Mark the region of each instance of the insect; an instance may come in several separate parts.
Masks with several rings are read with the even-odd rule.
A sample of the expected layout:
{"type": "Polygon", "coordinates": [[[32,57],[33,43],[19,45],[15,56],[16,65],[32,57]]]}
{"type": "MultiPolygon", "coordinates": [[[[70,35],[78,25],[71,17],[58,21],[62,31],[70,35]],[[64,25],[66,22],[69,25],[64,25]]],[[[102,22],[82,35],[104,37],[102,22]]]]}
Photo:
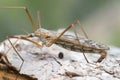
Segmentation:
{"type": "MultiPolygon", "coordinates": [[[[28,35],[22,36],[9,36],[7,37],[10,43],[16,52],[23,62],[24,62],[23,58],[21,57],[19,53],[16,49],[13,44],[10,40],[10,38],[14,38],[19,39],[26,40],[30,42],[31,42],[41,48],[45,46],[49,47],[54,44],[57,44],[59,46],[63,47],[63,48],[71,50],[71,51],[82,52],[87,62],[89,63],[89,62],[86,57],[84,53],[86,52],[93,53],[100,53],[101,55],[99,59],[98,58],[97,62],[101,62],[107,55],[107,50],[109,50],[109,47],[101,43],[95,42],[94,40],[90,40],[87,35],[85,31],[81,25],[79,20],[76,21],[70,25],[64,30],[60,33],[58,33],[54,31],[52,31],[42,28],[41,27],[39,12],[38,13],[38,24],[39,28],[37,29],[36,30],[36,26],[27,8],[25,7],[9,7],[5,6],[7,7],[0,7],[1,8],[5,8],[20,9],[24,9],[32,25],[34,31],[35,32],[28,35]],[[78,25],[83,33],[85,37],[78,35],[76,29],[74,28],[76,24],[77,25],[78,25]],[[68,30],[72,29],[74,33],[74,37],[73,35],[69,35],[65,34],[68,30]],[[35,40],[31,40],[30,37],[35,37],[39,38],[39,39],[42,43],[40,44],[36,41],[35,40]]],[[[22,65],[21,66],[22,68],[22,65]]]]}
{"type": "Polygon", "coordinates": [[[65,58],[64,57],[63,53],[61,52],[59,52],[58,57],[61,59],[65,58]]]}

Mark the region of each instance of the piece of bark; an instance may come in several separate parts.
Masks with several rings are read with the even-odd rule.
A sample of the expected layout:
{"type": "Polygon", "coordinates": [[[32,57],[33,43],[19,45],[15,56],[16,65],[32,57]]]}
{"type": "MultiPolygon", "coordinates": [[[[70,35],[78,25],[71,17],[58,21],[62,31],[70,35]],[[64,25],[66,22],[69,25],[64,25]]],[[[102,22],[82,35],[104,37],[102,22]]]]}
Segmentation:
{"type": "Polygon", "coordinates": [[[13,72],[15,71],[12,71],[9,69],[8,68],[6,72],[6,68],[4,71],[4,69],[0,69],[0,80],[38,80],[36,79],[35,79],[27,75],[16,73],[13,72]]]}
{"type": "Polygon", "coordinates": [[[38,80],[36,79],[24,74],[20,74],[18,70],[9,63],[4,60],[8,58],[4,58],[4,56],[0,54],[0,80],[38,80]],[[1,59],[1,57],[2,57],[2,58],[1,59]]]}
{"type": "MultiPolygon", "coordinates": [[[[92,64],[86,62],[82,54],[82,53],[75,52],[66,50],[66,49],[61,48],[56,45],[54,45],[50,47],[46,47],[40,48],[29,42],[23,40],[19,40],[16,44],[17,45],[14,45],[19,52],[23,59],[24,59],[24,63],[20,72],[19,73],[19,74],[23,74],[37,79],[38,80],[91,80],[108,80],[106,79],[113,80],[120,80],[120,49],[116,47],[110,47],[110,49],[106,58],[100,63],[95,63],[98,58],[99,58],[99,54],[94,54],[86,53],[88,59],[92,64]],[[63,52],[64,57],[61,60],[59,57],[59,52],[63,52]],[[65,74],[67,73],[65,72],[71,72],[69,73],[65,74]]],[[[6,55],[10,64],[16,68],[18,71],[21,64],[21,60],[13,49],[11,49],[7,55],[6,55]]],[[[11,46],[8,41],[4,41],[4,46],[2,46],[3,44],[0,45],[0,51],[2,52],[6,52],[11,46]]],[[[8,68],[10,71],[6,72],[13,76],[13,71],[11,74],[11,69],[14,71],[14,68],[9,68],[8,68]]],[[[11,40],[14,44],[15,40],[16,39],[12,39],[11,40]]],[[[32,79],[27,79],[30,80],[32,79]]]]}

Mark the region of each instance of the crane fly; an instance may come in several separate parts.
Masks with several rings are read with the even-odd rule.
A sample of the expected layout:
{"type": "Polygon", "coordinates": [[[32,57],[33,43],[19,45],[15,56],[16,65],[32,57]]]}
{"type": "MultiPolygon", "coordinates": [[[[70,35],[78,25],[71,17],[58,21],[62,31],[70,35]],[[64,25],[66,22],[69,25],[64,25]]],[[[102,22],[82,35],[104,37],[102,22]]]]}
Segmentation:
{"type": "MultiPolygon", "coordinates": [[[[89,62],[86,57],[84,53],[88,52],[89,53],[100,53],[100,55],[101,55],[97,61],[97,62],[101,62],[107,55],[107,50],[109,50],[109,47],[101,43],[97,42],[93,41],[95,40],[90,40],[87,35],[85,31],[81,25],[79,20],[76,21],[70,25],[64,30],[60,33],[53,31],[42,28],[41,29],[40,16],[38,11],[38,24],[39,28],[37,29],[35,24],[30,13],[26,7],[15,7],[1,6],[0,8],[5,8],[20,9],[24,9],[24,10],[28,17],[32,25],[34,33],[29,34],[24,36],[7,36],[8,40],[10,43],[12,47],[16,52],[21,59],[24,63],[24,60],[20,55],[16,48],[15,48],[13,44],[10,40],[10,38],[14,38],[19,39],[26,40],[36,45],[41,48],[45,46],[49,47],[54,44],[57,44],[59,46],[63,47],[63,48],[71,50],[71,51],[82,52],[87,62],[89,63],[89,62]],[[84,36],[85,37],[83,37],[78,34],[76,28],[75,30],[75,25],[78,25],[82,32],[83,32],[84,36]],[[40,45],[37,41],[29,39],[32,37],[36,37],[40,39],[39,40],[43,43],[41,44],[40,45]],[[70,35],[64,34],[71,29],[72,29],[74,33],[74,35],[70,35]]],[[[21,71],[21,68],[23,64],[23,62],[21,66],[20,69],[21,71]]]]}

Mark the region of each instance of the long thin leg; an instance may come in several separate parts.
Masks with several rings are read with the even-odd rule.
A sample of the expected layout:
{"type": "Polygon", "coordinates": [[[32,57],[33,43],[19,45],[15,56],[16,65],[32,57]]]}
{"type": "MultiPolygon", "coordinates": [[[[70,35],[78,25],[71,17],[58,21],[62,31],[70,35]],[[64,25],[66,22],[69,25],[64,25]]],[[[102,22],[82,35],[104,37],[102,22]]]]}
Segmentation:
{"type": "Polygon", "coordinates": [[[40,31],[40,35],[42,33],[41,28],[42,30],[41,26],[40,17],[40,13],[41,12],[37,11],[37,15],[38,23],[38,27],[40,31]]]}
{"type": "MultiPolygon", "coordinates": [[[[80,25],[79,21],[75,21],[74,23],[69,26],[56,38],[47,44],[46,46],[48,46],[48,47],[55,43],[57,41],[58,41],[61,36],[71,28],[73,28],[73,29],[75,35],[78,41],[78,42],[80,46],[80,42],[76,31],[73,27],[74,27],[75,24],[78,24],[80,27],[80,25]]],[[[88,64],[89,62],[87,58],[84,53],[83,51],[83,54],[87,62],[88,64]]],[[[88,39],[87,35],[82,27],[81,27],[84,34],[88,39]]]]}
{"type": "Polygon", "coordinates": [[[22,61],[22,63],[19,70],[20,71],[23,65],[24,61],[24,60],[19,53],[10,40],[9,37],[7,37],[9,42],[10,42],[10,43],[12,47],[15,51],[19,57],[22,61]]]}
{"type": "MultiPolygon", "coordinates": [[[[10,40],[8,36],[7,38],[10,43],[12,47],[15,51],[19,57],[22,61],[22,65],[21,63],[19,70],[18,71],[20,72],[22,68],[24,61],[24,60],[19,53],[10,40]]],[[[19,76],[18,73],[15,80],[17,80],[19,76]]]]}
{"type": "MultiPolygon", "coordinates": [[[[18,73],[17,74],[17,75],[15,80],[17,80],[19,75],[18,72],[20,72],[20,71],[22,67],[23,63],[21,65],[19,70],[18,70],[14,67],[11,66],[11,64],[8,59],[7,56],[6,56],[11,49],[13,47],[10,47],[7,51],[7,52],[2,55],[0,59],[0,61],[3,60],[3,63],[4,61],[7,66],[8,67],[10,67],[8,68],[18,73]]],[[[18,39],[12,44],[8,38],[9,43],[13,45],[12,46],[16,44],[16,42],[20,39],[18,39]]],[[[22,60],[21,58],[22,62],[24,61],[22,60]]],[[[5,43],[4,44],[5,46],[5,43]]]]}
{"type": "MultiPolygon", "coordinates": [[[[5,58],[8,53],[11,49],[13,47],[10,47],[2,56],[0,59],[1,62],[1,59],[5,58]]],[[[15,45],[16,44],[19,39],[18,39],[12,44],[15,45]]],[[[5,42],[4,45],[5,47],[5,42]]],[[[9,59],[8,62],[9,64],[9,59]]]]}
{"type": "MultiPolygon", "coordinates": [[[[78,24],[80,27],[80,22],[78,20],[76,21],[67,27],[59,36],[47,44],[48,47],[55,43],[58,39],[59,40],[60,37],[71,28],[75,26],[74,25],[78,24]]],[[[81,26],[82,31],[84,34],[87,39],[88,37],[83,28],[81,26]]]]}
{"type": "Polygon", "coordinates": [[[37,11],[37,15],[38,23],[38,28],[40,28],[41,30],[41,26],[40,15],[40,11],[37,11]]]}
{"type": "Polygon", "coordinates": [[[88,39],[88,36],[84,29],[80,23],[80,21],[78,20],[73,23],[77,24],[78,24],[78,25],[86,38],[88,39]]]}
{"type": "Polygon", "coordinates": [[[58,41],[60,37],[72,27],[73,27],[73,24],[72,24],[66,28],[58,37],[48,43],[46,46],[49,47],[57,41],[58,41]]]}
{"type": "Polygon", "coordinates": [[[26,7],[22,7],[10,6],[12,7],[8,6],[0,6],[0,8],[6,8],[19,9],[24,9],[32,25],[34,32],[36,31],[36,27],[31,15],[30,14],[30,13],[26,7]]]}
{"type": "Polygon", "coordinates": [[[41,48],[45,45],[42,45],[38,44],[38,42],[32,40],[26,37],[22,37],[21,35],[21,37],[17,36],[8,36],[9,38],[13,38],[25,40],[31,42],[41,48]]]}
{"type": "MultiPolygon", "coordinates": [[[[76,29],[73,27],[72,28],[76,37],[79,44],[80,46],[81,44],[79,40],[79,37],[78,37],[76,29]]],[[[88,64],[89,62],[85,54],[83,48],[82,51],[80,52],[82,52],[84,57],[88,64]]],[[[73,24],[73,26],[74,26],[74,25],[73,24]]]]}

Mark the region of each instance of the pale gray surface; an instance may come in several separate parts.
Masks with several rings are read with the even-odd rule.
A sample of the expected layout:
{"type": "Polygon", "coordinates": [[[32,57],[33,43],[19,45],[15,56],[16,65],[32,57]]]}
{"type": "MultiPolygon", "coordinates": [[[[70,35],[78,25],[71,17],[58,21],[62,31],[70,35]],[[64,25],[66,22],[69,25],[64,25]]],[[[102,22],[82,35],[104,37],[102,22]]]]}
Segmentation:
{"type": "MultiPolygon", "coordinates": [[[[25,74],[38,78],[38,80],[120,80],[120,48],[114,47],[110,47],[110,49],[106,58],[100,63],[95,63],[95,62],[99,57],[101,55],[97,54],[93,53],[94,54],[86,54],[87,57],[90,62],[94,64],[92,64],[86,63],[86,62],[82,54],[64,49],[59,47],[55,45],[48,47],[39,48],[31,43],[23,40],[19,40],[17,43],[17,49],[19,50],[20,54],[24,60],[24,63],[20,72],[20,73],[25,74]],[[64,57],[63,59],[59,59],[58,56],[59,51],[64,53],[64,57]],[[62,65],[62,66],[57,62],[56,61],[54,58],[56,58],[62,65]],[[76,76],[73,76],[72,78],[72,74],[76,74],[76,76]]],[[[21,65],[21,61],[14,51],[14,50],[11,49],[7,55],[8,58],[12,65],[19,69],[20,65],[21,65]]],[[[8,41],[6,39],[0,46],[0,52],[5,53],[11,45],[10,45],[8,41]]],[[[11,40],[14,44],[15,40],[16,39],[12,39],[11,40]]]]}

